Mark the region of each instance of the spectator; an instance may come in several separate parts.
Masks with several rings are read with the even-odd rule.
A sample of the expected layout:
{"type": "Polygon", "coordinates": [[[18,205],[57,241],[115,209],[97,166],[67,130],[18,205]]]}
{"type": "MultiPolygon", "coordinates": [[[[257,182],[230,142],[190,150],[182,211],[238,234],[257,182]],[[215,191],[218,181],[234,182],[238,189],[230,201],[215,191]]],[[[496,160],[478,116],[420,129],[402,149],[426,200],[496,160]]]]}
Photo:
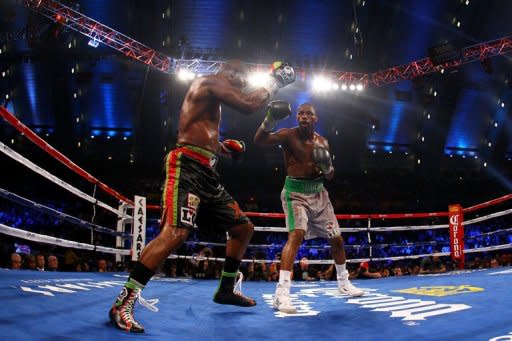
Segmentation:
{"type": "Polygon", "coordinates": [[[368,262],[361,262],[358,270],[356,276],[357,279],[377,279],[382,277],[381,273],[377,272],[374,272],[370,271],[369,264],[368,262]]]}
{"type": "Polygon", "coordinates": [[[403,273],[401,267],[397,266],[396,266],[391,270],[393,271],[393,275],[396,276],[403,276],[403,273]]]}
{"type": "Polygon", "coordinates": [[[51,255],[49,256],[48,257],[48,265],[47,270],[50,271],[58,271],[58,267],[59,265],[57,256],[51,255]]]}
{"type": "Polygon", "coordinates": [[[27,255],[26,258],[26,265],[28,270],[35,270],[37,269],[36,262],[36,257],[33,255],[27,255]]]}
{"type": "Polygon", "coordinates": [[[294,272],[295,276],[295,280],[313,281],[318,280],[318,271],[314,268],[310,267],[309,264],[308,258],[304,257],[303,256],[299,263],[299,270],[294,272]]]}
{"type": "MultiPolygon", "coordinates": [[[[420,267],[419,274],[420,274],[443,273],[447,271],[445,266],[442,262],[439,257],[440,256],[428,256],[423,258],[421,262],[420,267]]],[[[434,250],[434,253],[438,252],[434,250]]]]}
{"type": "Polygon", "coordinates": [[[11,256],[10,265],[10,269],[16,270],[20,270],[22,266],[22,257],[17,253],[12,253],[11,256]]]}
{"type": "Polygon", "coordinates": [[[45,258],[43,254],[38,254],[36,257],[36,270],[39,271],[45,271],[45,258]]]}
{"type": "Polygon", "coordinates": [[[98,272],[108,272],[107,263],[107,262],[104,258],[98,260],[98,272]]]}

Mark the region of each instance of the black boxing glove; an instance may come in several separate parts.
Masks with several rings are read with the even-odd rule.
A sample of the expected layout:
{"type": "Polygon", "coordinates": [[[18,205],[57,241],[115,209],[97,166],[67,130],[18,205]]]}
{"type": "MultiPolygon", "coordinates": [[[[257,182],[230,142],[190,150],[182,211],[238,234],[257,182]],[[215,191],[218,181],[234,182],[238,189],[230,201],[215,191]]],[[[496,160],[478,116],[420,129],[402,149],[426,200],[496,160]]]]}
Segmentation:
{"type": "Polygon", "coordinates": [[[313,161],[315,165],[315,166],[321,174],[325,176],[329,174],[334,171],[330,154],[329,150],[325,147],[315,146],[313,149],[313,161]]]}
{"type": "Polygon", "coordinates": [[[278,121],[286,119],[287,117],[291,115],[291,106],[288,102],[280,100],[270,102],[267,106],[266,116],[261,126],[261,127],[265,132],[269,132],[274,129],[278,121]]]}

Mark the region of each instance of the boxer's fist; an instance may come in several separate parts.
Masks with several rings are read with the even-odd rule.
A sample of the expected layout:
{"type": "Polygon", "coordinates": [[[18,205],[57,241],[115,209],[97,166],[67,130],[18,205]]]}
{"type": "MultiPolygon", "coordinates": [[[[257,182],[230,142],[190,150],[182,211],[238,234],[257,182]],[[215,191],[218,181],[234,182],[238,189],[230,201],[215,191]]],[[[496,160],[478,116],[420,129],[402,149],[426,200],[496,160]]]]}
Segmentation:
{"type": "Polygon", "coordinates": [[[330,154],[328,150],[329,149],[327,149],[323,147],[317,146],[313,148],[313,161],[317,169],[322,175],[326,176],[332,172],[334,171],[330,154]]]}
{"type": "Polygon", "coordinates": [[[245,144],[242,140],[227,139],[222,142],[222,146],[224,153],[229,155],[234,159],[238,159],[242,154],[245,150],[245,144]]]}
{"type": "Polygon", "coordinates": [[[278,86],[281,88],[285,86],[294,82],[296,77],[295,72],[292,66],[288,63],[281,61],[276,61],[272,63],[271,68],[272,76],[276,81],[278,86]]]}
{"type": "Polygon", "coordinates": [[[289,103],[285,101],[278,100],[270,102],[267,106],[267,109],[265,118],[261,126],[261,127],[265,132],[269,132],[273,130],[277,123],[277,122],[286,118],[291,114],[291,107],[289,103]]]}

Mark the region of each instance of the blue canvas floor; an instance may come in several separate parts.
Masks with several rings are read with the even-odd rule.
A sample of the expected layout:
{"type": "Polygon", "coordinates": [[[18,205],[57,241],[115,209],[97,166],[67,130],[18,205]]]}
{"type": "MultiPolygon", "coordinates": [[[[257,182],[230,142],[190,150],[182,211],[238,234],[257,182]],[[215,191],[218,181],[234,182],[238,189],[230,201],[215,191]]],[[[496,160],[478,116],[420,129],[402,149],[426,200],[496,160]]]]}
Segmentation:
{"type": "Polygon", "coordinates": [[[143,293],[145,298],[159,298],[159,312],[155,313],[137,305],[136,316],[146,329],[146,333],[141,335],[128,334],[109,325],[107,313],[127,274],[109,273],[61,273],[0,270],[0,335],[1,339],[30,340],[62,340],[113,339],[119,337],[136,339],[197,340],[343,340],[349,339],[368,340],[444,340],[452,339],[488,340],[502,336],[512,337],[512,268],[503,268],[447,274],[436,276],[411,276],[353,282],[367,291],[367,295],[361,298],[350,298],[337,293],[335,282],[294,283],[293,300],[299,307],[299,314],[289,315],[276,312],[271,308],[271,297],[276,283],[260,282],[244,282],[243,291],[257,300],[257,307],[245,308],[217,305],[211,301],[218,282],[180,279],[156,279],[151,281],[143,293]]]}

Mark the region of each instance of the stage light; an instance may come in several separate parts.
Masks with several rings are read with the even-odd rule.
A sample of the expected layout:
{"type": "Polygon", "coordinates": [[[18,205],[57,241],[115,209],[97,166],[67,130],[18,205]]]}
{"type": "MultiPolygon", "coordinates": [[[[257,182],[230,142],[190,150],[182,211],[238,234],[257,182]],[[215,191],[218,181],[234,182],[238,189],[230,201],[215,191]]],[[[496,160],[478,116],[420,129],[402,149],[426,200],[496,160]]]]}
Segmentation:
{"type": "Polygon", "coordinates": [[[493,124],[493,125],[496,129],[498,127],[498,123],[496,120],[493,124]]]}
{"type": "Polygon", "coordinates": [[[332,81],[331,81],[325,77],[321,76],[316,76],[313,80],[313,91],[328,91],[332,89],[332,81]]]}
{"type": "Polygon", "coordinates": [[[503,102],[501,102],[501,107],[504,108],[505,107],[505,103],[503,102]]]}
{"type": "Polygon", "coordinates": [[[333,83],[332,85],[332,89],[334,90],[338,90],[339,89],[339,85],[337,83],[333,83]]]}
{"type": "Polygon", "coordinates": [[[248,79],[249,85],[253,86],[254,87],[260,87],[265,85],[269,83],[270,79],[270,75],[268,73],[264,72],[254,72],[249,75],[248,79]]]}
{"type": "Polygon", "coordinates": [[[178,73],[178,78],[183,81],[188,81],[194,79],[195,75],[193,72],[187,69],[180,69],[178,73]]]}
{"type": "Polygon", "coordinates": [[[489,141],[488,144],[487,144],[490,149],[492,146],[492,142],[489,141]]]}
{"type": "Polygon", "coordinates": [[[341,90],[346,91],[347,89],[347,85],[346,84],[342,84],[341,86],[341,90]]]}
{"type": "Polygon", "coordinates": [[[352,92],[353,91],[357,88],[356,87],[354,84],[350,84],[349,88],[352,92]]]}
{"type": "Polygon", "coordinates": [[[422,164],[421,163],[421,159],[418,159],[417,162],[418,165],[422,164]]]}
{"type": "Polygon", "coordinates": [[[357,91],[362,91],[364,89],[363,85],[359,83],[356,87],[357,91]]]}
{"type": "Polygon", "coordinates": [[[427,119],[430,119],[431,117],[431,115],[429,114],[427,114],[427,119]]]}
{"type": "Polygon", "coordinates": [[[88,45],[94,48],[97,48],[99,45],[99,41],[95,39],[91,39],[88,41],[88,45]]]}
{"type": "Polygon", "coordinates": [[[485,167],[487,167],[487,162],[484,162],[483,165],[485,167]]]}

